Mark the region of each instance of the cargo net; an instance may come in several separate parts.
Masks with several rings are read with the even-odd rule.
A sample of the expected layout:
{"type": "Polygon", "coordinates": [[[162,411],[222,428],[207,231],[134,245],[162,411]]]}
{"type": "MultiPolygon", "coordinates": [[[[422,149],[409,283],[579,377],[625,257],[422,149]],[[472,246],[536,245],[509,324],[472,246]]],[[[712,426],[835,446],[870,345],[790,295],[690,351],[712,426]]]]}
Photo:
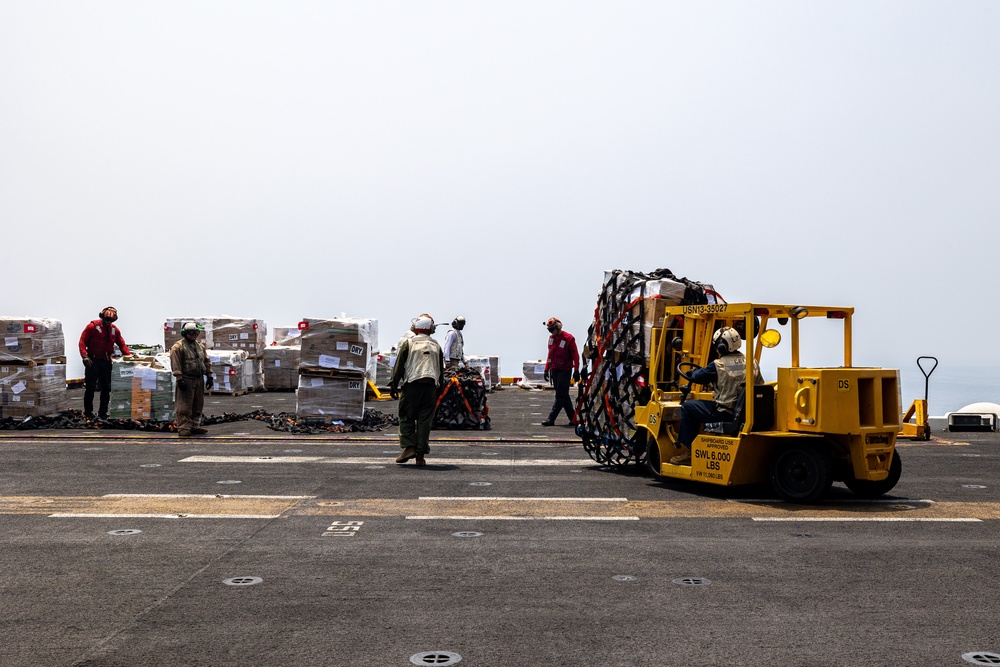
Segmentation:
{"type": "MultiPolygon", "coordinates": [[[[260,410],[247,413],[227,413],[202,417],[202,427],[225,423],[251,420],[262,421],[272,430],[298,434],[308,434],[366,432],[378,431],[398,424],[398,418],[372,409],[365,409],[362,421],[325,424],[307,424],[296,420],[295,413],[270,413],[260,410]]],[[[173,421],[121,419],[88,419],[80,410],[67,410],[53,416],[43,416],[0,419],[0,430],[81,429],[119,430],[173,433],[177,430],[173,421]]]]}
{"type": "Polygon", "coordinates": [[[437,400],[433,428],[491,430],[485,381],[479,371],[469,368],[463,369],[445,369],[444,374],[444,383],[437,400]]]}
{"type": "Polygon", "coordinates": [[[711,286],[677,277],[666,268],[647,273],[619,270],[607,272],[596,304],[594,317],[583,352],[586,375],[578,387],[576,415],[576,431],[590,457],[602,465],[620,466],[644,463],[646,458],[646,440],[635,424],[635,408],[650,398],[647,386],[649,349],[647,340],[659,324],[658,316],[666,306],[707,303],[715,298],[711,286]]]}

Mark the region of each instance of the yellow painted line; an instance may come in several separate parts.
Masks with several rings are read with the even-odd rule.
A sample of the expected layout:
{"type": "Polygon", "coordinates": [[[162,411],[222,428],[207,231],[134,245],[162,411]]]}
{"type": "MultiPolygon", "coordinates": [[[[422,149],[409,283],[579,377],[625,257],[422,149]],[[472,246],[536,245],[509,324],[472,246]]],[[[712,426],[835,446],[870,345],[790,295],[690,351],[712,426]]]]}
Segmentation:
{"type": "Polygon", "coordinates": [[[551,520],[596,521],[637,521],[641,518],[634,516],[522,516],[507,516],[485,515],[473,516],[451,515],[435,516],[405,516],[406,520],[471,520],[476,521],[499,520],[524,521],[551,520]]]}
{"type": "MultiPolygon", "coordinates": [[[[768,503],[741,503],[705,500],[657,501],[628,501],[591,499],[585,503],[587,517],[637,517],[643,519],[707,519],[782,520],[819,518],[823,521],[866,519],[935,520],[1000,520],[1000,503],[939,502],[922,504],[915,501],[899,501],[894,504],[882,502],[802,506],[778,502],[768,503]],[[894,505],[905,505],[914,509],[905,509],[894,505]]],[[[423,498],[419,499],[346,499],[332,503],[321,501],[304,503],[294,508],[294,514],[348,517],[374,516],[393,517],[427,516],[440,517],[532,517],[580,516],[581,501],[575,499],[501,498],[423,498]]]]}
{"type": "Polygon", "coordinates": [[[118,519],[139,518],[184,519],[278,519],[281,515],[229,514],[167,514],[145,513],[56,513],[47,516],[51,518],[114,518],[118,519]]]}
{"type": "MultiPolygon", "coordinates": [[[[395,464],[392,456],[372,457],[331,457],[309,456],[190,456],[179,461],[183,463],[253,464],[291,464],[312,463],[353,465],[366,464],[395,464]]],[[[485,466],[502,467],[513,466],[517,467],[560,466],[577,466],[593,464],[592,459],[512,459],[508,456],[501,456],[478,458],[438,457],[428,455],[428,465],[485,466]]]]}
{"type": "Polygon", "coordinates": [[[78,516],[156,516],[179,517],[213,516],[237,518],[242,517],[273,517],[281,515],[309,498],[305,497],[269,496],[256,497],[150,494],[99,496],[14,496],[0,497],[0,514],[78,516]]]}
{"type": "Polygon", "coordinates": [[[637,501],[614,498],[446,498],[371,498],[326,500],[305,496],[213,496],[193,494],[113,494],[104,496],[0,496],[0,515],[93,516],[154,516],[170,518],[191,518],[202,517],[233,518],[307,516],[351,518],[370,517],[470,517],[478,519],[545,520],[723,519],[765,522],[800,521],[834,522],[839,521],[975,521],[1000,520],[1000,502],[935,502],[901,501],[895,504],[857,502],[807,506],[776,502],[739,503],[716,500],[637,501]]]}

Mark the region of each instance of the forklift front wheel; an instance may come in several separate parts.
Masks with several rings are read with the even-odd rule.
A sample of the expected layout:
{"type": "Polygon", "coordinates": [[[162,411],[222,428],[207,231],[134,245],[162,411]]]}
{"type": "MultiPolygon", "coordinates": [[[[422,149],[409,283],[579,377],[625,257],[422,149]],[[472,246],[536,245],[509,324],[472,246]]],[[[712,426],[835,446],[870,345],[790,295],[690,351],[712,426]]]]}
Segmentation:
{"type": "Polygon", "coordinates": [[[647,464],[651,472],[657,477],[661,477],[661,461],[660,452],[656,437],[649,433],[647,440],[646,448],[647,452],[647,464]]]}
{"type": "Polygon", "coordinates": [[[771,482],[776,493],[784,500],[800,503],[813,503],[828,491],[832,485],[833,473],[833,463],[829,454],[816,447],[796,445],[779,450],[773,458],[771,466],[771,482]]]}

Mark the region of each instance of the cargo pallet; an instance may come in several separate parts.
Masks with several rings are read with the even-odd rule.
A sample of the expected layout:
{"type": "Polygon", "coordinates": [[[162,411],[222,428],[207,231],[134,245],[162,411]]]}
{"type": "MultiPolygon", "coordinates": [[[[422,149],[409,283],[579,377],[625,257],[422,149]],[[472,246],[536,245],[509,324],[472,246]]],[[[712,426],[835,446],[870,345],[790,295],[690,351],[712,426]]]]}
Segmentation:
{"type": "Polygon", "coordinates": [[[229,391],[225,391],[213,389],[205,391],[205,395],[212,396],[222,396],[222,395],[235,397],[237,396],[241,396],[256,390],[252,388],[241,389],[243,390],[229,391]]]}

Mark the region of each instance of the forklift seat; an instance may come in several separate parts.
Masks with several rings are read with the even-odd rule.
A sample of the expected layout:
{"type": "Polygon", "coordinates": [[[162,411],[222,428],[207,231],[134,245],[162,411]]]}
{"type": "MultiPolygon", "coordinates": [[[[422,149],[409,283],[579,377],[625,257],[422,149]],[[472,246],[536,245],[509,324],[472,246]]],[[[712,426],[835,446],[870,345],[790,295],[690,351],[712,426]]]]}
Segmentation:
{"type": "MultiPolygon", "coordinates": [[[[754,386],[753,406],[754,420],[749,431],[766,431],[772,429],[774,424],[774,385],[763,384],[754,386]]],[[[734,420],[723,423],[722,430],[725,435],[732,437],[741,432],[745,422],[745,389],[741,388],[738,394],[734,411],[734,420]]]]}

